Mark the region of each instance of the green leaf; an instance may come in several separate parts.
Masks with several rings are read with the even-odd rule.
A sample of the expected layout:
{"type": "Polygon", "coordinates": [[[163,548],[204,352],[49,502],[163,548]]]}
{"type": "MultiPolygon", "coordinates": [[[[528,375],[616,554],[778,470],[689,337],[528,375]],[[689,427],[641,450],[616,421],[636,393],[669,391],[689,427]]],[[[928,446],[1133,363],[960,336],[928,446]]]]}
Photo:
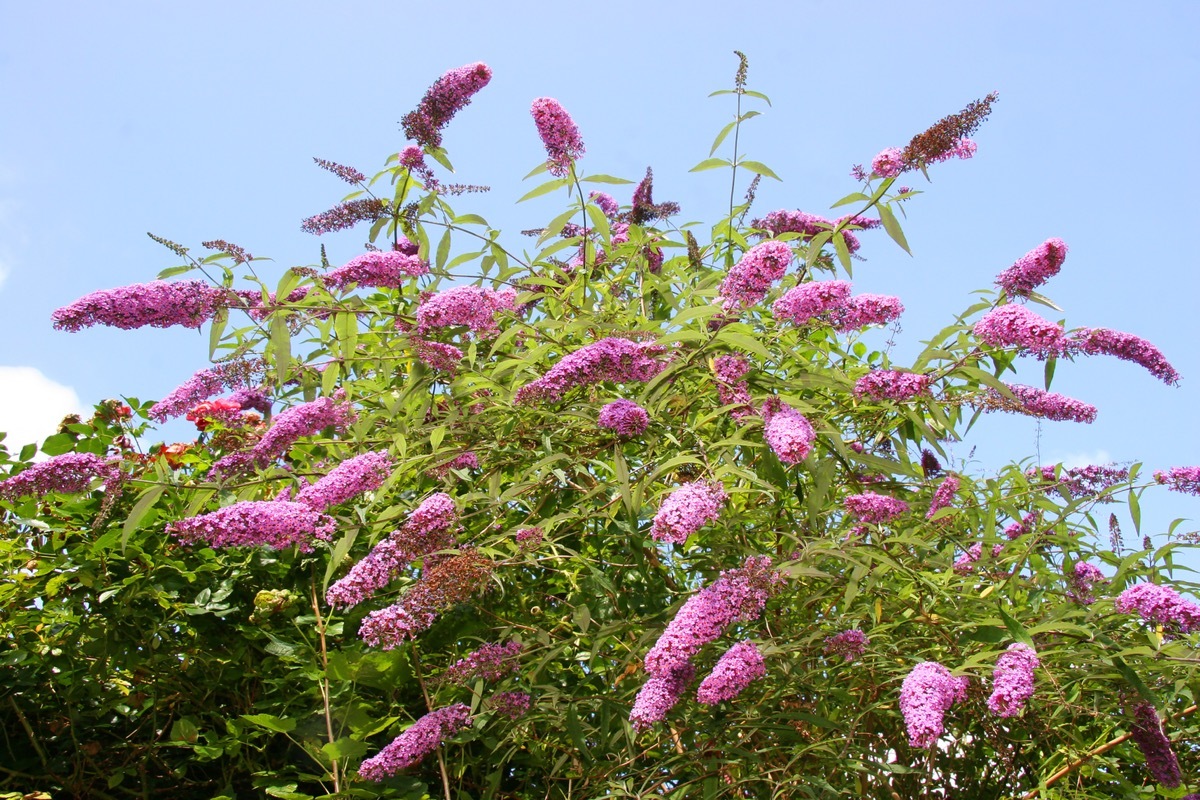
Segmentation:
{"type": "Polygon", "coordinates": [[[1036,647],[1031,637],[1022,624],[1008,613],[1002,608],[997,609],[1010,634],[1017,642],[1025,644],[1036,651],[1036,647]]]}
{"type": "Polygon", "coordinates": [[[162,485],[155,485],[144,491],[134,505],[124,523],[122,529],[120,543],[120,548],[123,553],[131,533],[136,530],[144,518],[164,492],[166,487],[162,485]]]}
{"type": "Polygon", "coordinates": [[[715,139],[710,151],[710,156],[716,151],[727,136],[739,122],[739,120],[735,119],[723,127],[715,139]]]}
{"type": "Polygon", "coordinates": [[[196,268],[192,265],[180,265],[178,266],[170,267],[160,271],[157,277],[160,281],[161,280],[177,275],[184,274],[196,268]]]}
{"type": "Polygon", "coordinates": [[[46,438],[41,447],[42,452],[50,456],[55,456],[64,454],[71,451],[74,447],[75,443],[75,439],[67,433],[56,433],[46,438]]]}
{"type": "Polygon", "coordinates": [[[445,149],[438,147],[425,150],[427,154],[442,166],[452,173],[456,172],[449,160],[445,149]]]}
{"type": "Polygon", "coordinates": [[[837,257],[844,269],[849,273],[852,271],[852,265],[849,250],[843,234],[839,233],[832,237],[837,257]]]}
{"type": "Polygon", "coordinates": [[[210,329],[209,342],[209,358],[212,359],[216,352],[222,340],[223,334],[228,322],[229,316],[229,310],[226,308],[221,308],[214,316],[210,329]]]}
{"type": "Polygon", "coordinates": [[[369,751],[370,747],[366,742],[355,740],[349,737],[343,737],[332,742],[327,743],[320,748],[326,756],[332,760],[347,758],[356,759],[369,751]]]}
{"type": "Polygon", "coordinates": [[[270,331],[272,349],[274,358],[276,378],[278,384],[282,386],[287,381],[291,364],[291,335],[285,315],[274,315],[271,320],[270,331]]]}
{"type": "Polygon", "coordinates": [[[1130,514],[1136,533],[1140,534],[1141,511],[1139,498],[1136,492],[1131,491],[1128,496],[1128,506],[1130,514]]]}
{"type": "Polygon", "coordinates": [[[580,179],[580,183],[595,183],[616,185],[631,184],[635,181],[604,174],[586,176],[580,179]]]}
{"type": "Polygon", "coordinates": [[[275,716],[267,714],[255,714],[249,715],[243,714],[240,718],[256,726],[279,733],[288,733],[295,729],[296,725],[296,719],[285,719],[275,716]]]}
{"type": "Polygon", "coordinates": [[[781,181],[783,180],[771,169],[761,162],[752,160],[743,160],[738,163],[738,166],[749,170],[755,173],[781,181]]]}
{"type": "Polygon", "coordinates": [[[764,100],[770,107],[771,103],[768,96],[760,92],[755,91],[751,90],[742,90],[742,93],[746,96],[764,100]]]}
{"type": "Polygon", "coordinates": [[[867,202],[871,199],[864,194],[857,192],[856,193],[852,193],[844,197],[832,205],[831,208],[836,208],[845,205],[858,202],[867,202]]]}
{"type": "Polygon", "coordinates": [[[461,225],[474,224],[486,226],[489,225],[484,218],[476,214],[469,213],[454,217],[451,221],[456,225],[461,225]]]}
{"type": "Polygon", "coordinates": [[[435,265],[438,270],[443,270],[449,256],[451,241],[451,229],[447,227],[440,240],[437,248],[435,265]]]}
{"type": "Polygon", "coordinates": [[[567,186],[569,182],[565,179],[556,178],[542,184],[527,193],[515,202],[519,203],[541,196],[548,194],[556,190],[567,186]]]}
{"type": "Polygon", "coordinates": [[[732,162],[727,159],[715,158],[707,158],[688,171],[690,172],[697,172],[714,169],[721,167],[732,166],[732,162]]]}
{"type": "Polygon", "coordinates": [[[903,249],[911,256],[912,254],[899,223],[891,209],[887,204],[881,204],[877,206],[883,226],[891,238],[903,249]]]}

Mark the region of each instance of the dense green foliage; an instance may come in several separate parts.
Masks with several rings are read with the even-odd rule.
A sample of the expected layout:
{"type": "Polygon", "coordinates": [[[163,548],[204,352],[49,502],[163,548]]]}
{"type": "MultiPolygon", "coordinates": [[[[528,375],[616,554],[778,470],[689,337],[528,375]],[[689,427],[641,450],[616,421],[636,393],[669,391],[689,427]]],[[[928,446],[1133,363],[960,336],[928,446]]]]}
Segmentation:
{"type": "MultiPolygon", "coordinates": [[[[764,301],[727,315],[718,296],[727,273],[761,239],[746,200],[710,226],[677,227],[674,216],[607,215],[586,192],[633,182],[582,172],[582,162],[525,195],[562,194],[566,203],[526,254],[471,212],[473,196],[433,191],[396,157],[345,200],[377,197],[387,206],[368,234],[381,248],[410,238],[432,271],[395,289],[329,289],[320,278],[328,263],[290,269],[271,287],[234,252],[184,260],[166,271],[285,299],[259,316],[227,309],[211,323],[213,360],[263,358],[261,381],[279,409],[343,392],[357,414],[351,425],[302,438],[280,460],[216,481],[210,465],[263,436],[253,424],[212,422],[184,454],[137,450],[151,435],[148,402],[106,403],[45,441],[43,453],[91,452],[119,457],[124,480],[4,502],[0,561],[0,788],[65,797],[703,797],[1012,797],[1141,797],[1156,791],[1129,733],[1131,702],[1152,701],[1165,720],[1185,777],[1195,773],[1195,639],[1114,610],[1123,588],[1147,580],[1193,591],[1174,565],[1181,543],[1114,551],[1105,502],[1127,503],[1135,521],[1148,480],[1138,469],[1095,494],[1029,476],[1027,462],[987,476],[959,473],[942,446],[962,439],[982,409],[1014,406],[1005,373],[1051,378],[1054,367],[981,342],[972,329],[980,314],[1009,299],[990,291],[930,340],[907,371],[931,376],[930,390],[905,400],[872,399],[854,388],[871,370],[900,368],[862,332],[778,320],[770,304],[791,286],[851,273],[850,232],[879,248],[885,233],[906,247],[897,219],[920,199],[877,176],[841,203],[841,211],[882,220],[884,231],[866,233],[852,217],[815,233],[781,233],[795,261],[764,301]],[[356,635],[365,614],[393,603],[421,581],[421,569],[407,569],[377,597],[343,612],[325,603],[327,588],[434,492],[451,493],[461,516],[457,544],[488,560],[490,572],[412,641],[390,650],[366,646],[356,635]],[[394,464],[383,486],[333,508],[338,533],[309,552],[180,544],[167,523],[305,486],[351,456],[386,450],[394,464]],[[647,677],[641,662],[685,601],[725,571],[766,554],[785,578],[760,616],[735,624],[696,654],[697,679],[662,723],[635,731],[629,712],[647,677]],[[661,345],[662,371],[649,380],[574,386],[560,399],[517,403],[513,395],[567,355],[608,336],[661,345]],[[496,312],[493,335],[449,326],[429,334],[465,353],[453,374],[420,361],[414,327],[423,295],[465,283],[517,291],[517,308],[496,312]],[[925,660],[971,678],[967,699],[946,711],[946,737],[929,749],[911,747],[899,703],[902,680],[925,660]],[[425,712],[465,702],[474,720],[430,757],[380,784],[360,779],[355,770],[425,712]],[[720,483],[729,497],[718,517],[677,545],[651,538],[652,518],[677,486],[702,479],[720,483]],[[736,640],[756,641],[767,670],[736,699],[709,707],[696,702],[695,685],[736,640]],[[1001,719],[987,705],[996,658],[1014,641],[1036,648],[1035,694],[1022,714],[1001,719]],[[760,408],[773,397],[799,411],[816,429],[811,453],[789,465],[766,443],[760,408]],[[515,640],[524,645],[515,675],[459,685],[437,677],[480,644],[515,640]],[[744,356],[753,410],[720,400],[714,358],[744,356]],[[649,412],[646,432],[622,438],[596,424],[601,407],[625,397],[649,412]],[[863,491],[904,499],[911,509],[889,522],[862,524],[843,503],[863,491]],[[827,637],[860,628],[871,640],[860,659],[826,652],[827,637]],[[1101,567],[1107,576],[1086,604],[1069,577],[1079,561],[1101,567]],[[527,691],[534,705],[515,721],[488,706],[491,695],[527,691]],[[947,473],[962,481],[946,509],[926,515],[947,473]],[[533,525],[545,531],[542,542],[517,542],[514,532],[533,525]],[[1010,541],[1003,528],[1032,515],[1028,532],[1010,541]],[[982,553],[969,570],[953,566],[977,543],[982,553]],[[446,465],[469,450],[479,467],[446,465]]],[[[735,181],[772,172],[737,153],[699,166],[733,168],[735,181]]],[[[755,98],[738,78],[738,116],[713,147],[729,149],[755,98]]],[[[5,456],[14,476],[34,462],[29,451],[5,456]]]]}

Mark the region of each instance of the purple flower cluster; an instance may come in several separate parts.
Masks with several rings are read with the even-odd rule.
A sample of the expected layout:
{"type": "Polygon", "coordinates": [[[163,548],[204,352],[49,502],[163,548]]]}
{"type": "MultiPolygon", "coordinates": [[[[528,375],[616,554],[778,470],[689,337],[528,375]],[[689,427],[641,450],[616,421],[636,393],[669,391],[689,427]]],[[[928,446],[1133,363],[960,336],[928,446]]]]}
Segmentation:
{"type": "Polygon", "coordinates": [[[527,384],[517,391],[514,400],[519,404],[541,401],[557,401],[572,388],[596,384],[605,381],[618,382],[648,382],[667,366],[656,358],[666,351],[665,346],[636,342],[618,337],[607,337],[566,355],[542,377],[527,384]]]}
{"type": "Polygon", "coordinates": [[[465,356],[461,349],[453,345],[414,337],[410,339],[413,350],[418,359],[432,369],[439,372],[444,372],[452,375],[457,371],[458,365],[465,356]]]}
{"type": "Polygon", "coordinates": [[[540,137],[547,151],[547,167],[550,173],[559,177],[567,176],[573,162],[584,156],[585,148],[578,128],[567,112],[555,98],[543,97],[534,100],[530,109],[540,137]]]}
{"type": "Polygon", "coordinates": [[[982,543],[977,542],[967,549],[953,564],[953,570],[956,574],[965,575],[972,573],[974,570],[974,565],[982,556],[982,543]]]}
{"type": "Polygon", "coordinates": [[[1151,703],[1141,702],[1135,705],[1132,711],[1134,722],[1130,731],[1133,739],[1141,751],[1145,759],[1147,768],[1154,780],[1166,788],[1179,787],[1183,779],[1177,759],[1165,734],[1157,711],[1151,703]]]}
{"type": "MultiPolygon", "coordinates": [[[[254,376],[262,373],[264,365],[259,359],[227,361],[199,371],[164,397],[150,409],[149,414],[153,419],[162,422],[169,418],[183,415],[197,404],[206,400],[227,388],[234,389],[246,386],[254,376]]],[[[231,398],[244,407],[256,407],[235,397],[231,398]]]]}
{"type": "Polygon", "coordinates": [[[1113,465],[1090,465],[1065,469],[1055,478],[1055,466],[1045,465],[1040,468],[1031,468],[1026,474],[1032,480],[1039,479],[1049,484],[1046,490],[1057,489],[1067,492],[1074,497],[1093,496],[1101,494],[1111,488],[1128,480],[1129,469],[1113,465]]]}
{"type": "Polygon", "coordinates": [[[803,461],[810,452],[816,437],[815,431],[809,421],[799,412],[777,398],[772,398],[763,403],[762,412],[764,423],[764,437],[783,465],[792,465],[803,461]]]}
{"type": "Polygon", "coordinates": [[[494,694],[487,701],[488,708],[496,713],[515,720],[525,715],[530,709],[532,705],[532,698],[528,693],[519,691],[512,691],[494,694]]]}
{"type": "Polygon", "coordinates": [[[728,498],[720,483],[698,480],[681,486],[670,493],[662,503],[653,521],[650,533],[651,537],[659,541],[678,544],[683,544],[689,536],[710,522],[714,522],[719,518],[720,510],[728,498]]]}
{"type": "Polygon", "coordinates": [[[202,281],[191,280],[172,283],[158,281],[93,292],[52,313],[53,327],[58,330],[75,331],[95,325],[104,325],[128,330],[148,326],[163,328],[179,325],[191,328],[198,328],[213,317],[224,304],[225,290],[213,287],[202,281]]]}
{"type": "MultiPolygon", "coordinates": [[[[264,415],[269,415],[272,410],[272,402],[263,390],[255,388],[240,388],[229,395],[225,400],[232,403],[236,403],[242,410],[254,410],[264,415]]],[[[159,404],[154,407],[157,408],[159,404]]]]}
{"type": "Polygon", "coordinates": [[[613,431],[622,438],[628,438],[639,435],[645,431],[649,424],[649,416],[645,409],[632,401],[621,399],[606,404],[599,412],[598,423],[600,427],[613,431]]]}
{"type": "Polygon", "coordinates": [[[718,356],[713,361],[712,368],[718,383],[718,396],[722,405],[743,404],[732,410],[731,415],[735,421],[739,421],[753,413],[752,401],[747,382],[744,378],[750,368],[750,362],[742,355],[734,354],[718,356]]]}
{"type": "Polygon", "coordinates": [[[747,557],[743,567],[722,571],[716,581],[699,591],[685,602],[645,658],[645,667],[650,676],[664,678],[689,665],[692,658],[704,645],[718,639],[729,625],[735,622],[750,622],[759,616],[782,577],[772,569],[770,557],[747,557]]]}
{"type": "Polygon", "coordinates": [[[476,335],[487,337],[499,331],[494,318],[496,313],[505,310],[512,310],[516,293],[512,290],[497,291],[475,286],[461,286],[445,290],[428,297],[421,303],[416,312],[418,334],[426,335],[433,329],[459,325],[468,327],[476,335]]]}
{"type": "Polygon", "coordinates": [[[1095,585],[1107,582],[1107,580],[1101,571],[1093,565],[1086,562],[1076,562],[1068,577],[1070,588],[1068,595],[1071,599],[1083,605],[1091,605],[1094,601],[1093,592],[1095,585]]]}
{"type": "Polygon", "coordinates": [[[966,677],[955,678],[947,668],[936,662],[929,661],[918,664],[903,681],[900,700],[900,707],[905,720],[911,747],[925,749],[934,744],[944,731],[944,715],[956,701],[965,701],[968,682],[966,677]]]}
{"type": "Polygon", "coordinates": [[[0,499],[11,501],[27,496],[39,496],[54,492],[73,494],[85,491],[95,477],[110,477],[115,469],[100,456],[88,453],[65,453],[33,465],[23,471],[0,482],[0,499]]]}
{"type": "Polygon", "coordinates": [[[544,537],[544,532],[540,527],[535,526],[518,529],[514,535],[515,540],[522,549],[526,549],[534,547],[542,541],[544,537]]]}
{"type": "Polygon", "coordinates": [[[279,550],[296,544],[301,552],[311,552],[315,540],[329,540],[335,531],[336,522],[333,518],[307,504],[285,500],[267,501],[242,501],[212,512],[180,520],[169,525],[167,530],[186,544],[202,541],[214,547],[263,546],[279,550]]]}
{"type": "Polygon", "coordinates": [[[473,680],[480,679],[491,681],[499,680],[517,671],[520,665],[517,659],[523,649],[523,644],[514,640],[504,644],[494,643],[486,644],[459,660],[453,665],[445,670],[441,677],[442,681],[458,685],[464,685],[473,680]]]}
{"type": "Polygon", "coordinates": [[[333,607],[348,607],[356,605],[371,597],[377,590],[387,585],[399,571],[416,559],[442,549],[448,549],[456,543],[454,530],[458,520],[457,508],[452,497],[444,493],[436,493],[425,499],[410,515],[404,525],[376,544],[366,556],[352,567],[348,574],[329,587],[325,600],[333,607]]]}
{"type": "Polygon", "coordinates": [[[990,400],[1000,408],[1053,421],[1071,421],[1089,424],[1094,421],[1098,412],[1095,406],[1067,396],[1024,385],[1005,385],[1017,400],[1014,404],[995,390],[991,390],[990,400]]]}
{"type": "Polygon", "coordinates": [[[380,782],[406,768],[416,765],[438,748],[446,738],[471,725],[470,708],[463,704],[454,704],[425,714],[376,755],[363,761],[358,770],[359,775],[366,780],[380,782]]]}
{"type": "Polygon", "coordinates": [[[995,714],[1001,717],[1011,717],[1019,714],[1034,691],[1033,672],[1041,663],[1034,650],[1024,643],[1014,643],[998,658],[993,674],[993,691],[987,702],[989,709],[995,714]]]}
{"type": "Polygon", "coordinates": [[[248,453],[234,453],[224,457],[214,464],[210,474],[223,477],[244,470],[254,463],[263,466],[285,455],[294,443],[304,436],[314,435],[329,427],[344,431],[356,418],[353,408],[341,398],[323,397],[310,402],[299,404],[283,411],[274,417],[273,424],[248,453]]]}
{"type": "Polygon", "coordinates": [[[1039,513],[1028,513],[1018,522],[1014,521],[1004,528],[1004,534],[1010,541],[1018,538],[1031,532],[1032,528],[1040,519],[1039,513]]]}
{"type": "Polygon", "coordinates": [[[1028,296],[1032,290],[1058,273],[1065,260],[1068,250],[1067,246],[1061,239],[1051,238],[1027,253],[998,275],[996,282],[1007,294],[1015,296],[1028,296]]]}
{"type": "Polygon", "coordinates": [[[1104,354],[1137,364],[1145,368],[1155,377],[1169,385],[1177,385],[1182,377],[1155,345],[1133,334],[1102,328],[1081,330],[1072,336],[1071,347],[1089,355],[1104,354]]]}
{"type": "Polygon", "coordinates": [[[389,476],[393,465],[386,452],[368,452],[342,462],[315,483],[302,489],[295,498],[296,502],[304,503],[317,510],[322,511],[351,499],[365,492],[379,488],[389,476]]]}
{"type": "Polygon", "coordinates": [[[638,731],[644,730],[665,719],[667,713],[680,701],[695,673],[695,668],[689,661],[657,675],[653,674],[643,685],[635,699],[629,718],[633,728],[638,731]]]}
{"type": "Polygon", "coordinates": [[[798,325],[804,325],[822,316],[845,307],[850,298],[851,284],[843,280],[805,282],[787,291],[774,303],[772,309],[776,318],[786,320],[798,325]]]}
{"type": "Polygon", "coordinates": [[[909,506],[905,501],[889,496],[871,492],[849,495],[843,502],[845,508],[863,522],[881,524],[891,521],[909,510],[909,506]]]}
{"type": "MultiPolygon", "coordinates": [[[[785,233],[798,233],[803,239],[808,239],[820,233],[831,231],[841,223],[863,229],[877,228],[881,225],[880,221],[859,216],[849,216],[833,220],[798,210],[781,209],[767,214],[764,218],[752,220],[751,226],[767,232],[769,236],[776,237],[785,233]]],[[[861,247],[857,236],[849,230],[843,229],[839,234],[843,239],[849,252],[854,253],[861,247]]]]}
{"type": "Polygon", "coordinates": [[[934,493],[926,518],[931,519],[939,510],[949,507],[953,502],[961,484],[959,477],[951,474],[944,478],[934,493]]]}
{"type": "Polygon", "coordinates": [[[490,68],[481,62],[463,66],[449,71],[438,78],[427,91],[415,110],[405,115],[401,122],[406,137],[428,148],[440,147],[442,140],[441,131],[458,111],[470,103],[473,96],[489,83],[492,75],[490,68]]]}
{"type": "Polygon", "coordinates": [[[765,297],[772,284],[783,277],[792,258],[792,252],[788,244],[780,241],[766,241],[751,247],[729,271],[720,287],[720,295],[725,311],[741,310],[757,304],[765,297]]]}
{"type": "MultiPolygon", "coordinates": [[[[281,307],[275,292],[266,292],[265,297],[262,289],[243,290],[231,290],[231,296],[228,300],[228,306],[245,311],[254,320],[260,322],[267,319],[275,311],[281,307]]],[[[287,304],[295,304],[306,298],[311,290],[309,286],[301,286],[289,292],[283,302],[287,304]]],[[[328,316],[326,311],[316,311],[313,316],[328,316]]]]}
{"type": "Polygon", "coordinates": [[[1118,596],[1115,606],[1119,613],[1137,613],[1143,619],[1162,626],[1169,631],[1188,634],[1200,628],[1200,606],[1183,598],[1174,588],[1145,582],[1128,587],[1118,596]]]}
{"type": "Polygon", "coordinates": [[[344,202],[328,210],[302,220],[301,229],[314,235],[322,235],[326,233],[347,229],[362,221],[374,221],[388,213],[389,207],[386,202],[376,198],[362,198],[344,202]]]}
{"type": "Polygon", "coordinates": [[[1169,490],[1187,494],[1200,495],[1200,466],[1180,466],[1165,471],[1159,470],[1154,473],[1154,478],[1159,484],[1166,485],[1169,490]]]}
{"type": "Polygon", "coordinates": [[[863,631],[856,629],[848,629],[826,638],[824,650],[826,654],[841,656],[847,662],[851,662],[861,658],[869,644],[869,640],[863,631]]]}
{"type": "Polygon", "coordinates": [[[860,399],[904,401],[927,395],[931,381],[930,376],[922,374],[878,369],[870,372],[858,380],[854,387],[854,394],[860,399]]]}
{"type": "Polygon", "coordinates": [[[974,326],[974,333],[985,343],[994,347],[1014,347],[1043,359],[1063,355],[1069,348],[1061,325],[1047,321],[1021,304],[1007,304],[998,307],[984,315],[974,326]]]}
{"type": "Polygon", "coordinates": [[[604,215],[611,220],[617,217],[619,213],[619,205],[615,199],[610,195],[606,193],[598,191],[593,191],[589,193],[589,199],[599,207],[604,215]]]}
{"type": "Polygon", "coordinates": [[[885,149],[877,154],[872,161],[872,171],[881,178],[894,178],[904,172],[906,168],[902,156],[901,148],[891,147],[885,149]]]}
{"type": "Polygon", "coordinates": [[[487,588],[495,564],[471,548],[463,548],[459,554],[438,561],[431,568],[428,557],[421,578],[406,591],[395,604],[369,613],[360,626],[358,635],[368,645],[391,649],[400,646],[407,639],[415,639],[419,633],[431,627],[443,611],[468,600],[475,594],[487,588]]]}
{"type": "Polygon", "coordinates": [[[892,323],[902,315],[904,308],[898,297],[873,294],[860,294],[852,297],[840,308],[831,313],[830,318],[834,328],[841,332],[850,332],[872,325],[886,325],[892,323]]]}
{"type": "Polygon", "coordinates": [[[355,257],[342,266],[326,272],[322,277],[326,286],[332,289],[342,289],[351,284],[356,284],[360,287],[399,288],[404,284],[406,278],[416,278],[429,273],[429,265],[415,255],[396,250],[390,251],[370,251],[355,257]]]}
{"type": "Polygon", "coordinates": [[[764,659],[752,641],[742,641],[734,645],[721,656],[713,670],[701,683],[697,692],[697,701],[710,706],[736,697],[754,680],[766,675],[764,659]]]}

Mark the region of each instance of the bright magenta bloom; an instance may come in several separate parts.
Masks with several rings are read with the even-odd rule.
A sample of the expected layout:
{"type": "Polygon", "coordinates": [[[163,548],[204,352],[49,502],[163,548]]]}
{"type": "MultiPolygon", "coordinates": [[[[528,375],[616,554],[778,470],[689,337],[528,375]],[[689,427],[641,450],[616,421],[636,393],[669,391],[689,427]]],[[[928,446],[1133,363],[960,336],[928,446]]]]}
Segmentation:
{"type": "Polygon", "coordinates": [[[698,689],[697,696],[698,701],[706,705],[713,705],[737,697],[752,681],[765,675],[766,671],[763,657],[753,642],[743,641],[732,646],[718,661],[711,674],[702,681],[698,689]]]}
{"type": "Polygon", "coordinates": [[[998,658],[993,675],[993,691],[987,702],[990,710],[1001,717],[1010,717],[1018,714],[1024,709],[1026,701],[1033,695],[1033,671],[1041,664],[1033,649],[1022,643],[1014,643],[998,658]]]}
{"type": "Polygon", "coordinates": [[[566,111],[557,100],[547,97],[541,97],[532,102],[531,111],[536,126],[547,152],[547,166],[551,174],[562,177],[567,175],[573,162],[577,161],[586,151],[577,126],[566,111]]]}
{"type": "Polygon", "coordinates": [[[471,725],[470,708],[460,703],[438,709],[424,715],[376,755],[363,761],[358,770],[360,776],[367,780],[378,782],[394,775],[401,770],[416,765],[438,748],[446,738],[471,725]]]}
{"type": "Polygon", "coordinates": [[[1067,255],[1067,246],[1061,239],[1053,238],[1046,241],[1023,256],[997,277],[996,282],[1007,294],[1017,296],[1028,296],[1032,290],[1058,273],[1067,255]]]}
{"type": "Polygon", "coordinates": [[[474,95],[487,85],[492,75],[490,68],[485,64],[478,62],[451,70],[443,75],[429,88],[416,109],[403,117],[402,124],[406,136],[419,143],[422,147],[433,148],[440,147],[442,140],[441,131],[458,111],[469,104],[474,95]]]}
{"type": "Polygon", "coordinates": [[[947,668],[936,662],[924,662],[917,665],[904,680],[901,691],[900,707],[906,722],[911,747],[924,749],[934,744],[944,731],[944,715],[955,702],[965,700],[968,681],[966,677],[955,678],[947,668]]]}
{"type": "Polygon", "coordinates": [[[745,309],[758,303],[765,297],[772,284],[783,277],[792,258],[792,252],[787,243],[776,241],[767,241],[751,247],[729,271],[720,288],[720,296],[727,311],[745,309]]]}
{"type": "Polygon", "coordinates": [[[190,280],[172,283],[158,281],[93,292],[52,313],[53,327],[58,330],[77,331],[97,324],[125,329],[134,329],[146,326],[163,328],[179,325],[191,328],[198,328],[213,317],[225,305],[226,291],[213,287],[202,281],[190,280]]]}
{"type": "Polygon", "coordinates": [[[680,486],[664,500],[655,517],[650,534],[655,540],[682,545],[690,535],[708,523],[718,520],[720,510],[726,501],[727,496],[720,484],[700,480],[680,486]]]}

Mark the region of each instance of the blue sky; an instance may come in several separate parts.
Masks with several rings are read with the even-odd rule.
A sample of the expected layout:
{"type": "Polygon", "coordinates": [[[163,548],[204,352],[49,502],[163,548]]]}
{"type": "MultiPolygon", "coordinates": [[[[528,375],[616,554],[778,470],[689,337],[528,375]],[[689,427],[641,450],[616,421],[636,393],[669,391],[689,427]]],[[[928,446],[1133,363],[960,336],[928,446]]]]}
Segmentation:
{"type": "MultiPolygon", "coordinates": [[[[977,158],[935,167],[927,193],[909,203],[906,229],[914,259],[877,234],[863,235],[866,261],[855,268],[856,290],[898,294],[906,305],[899,363],[1019,256],[1052,235],[1071,246],[1064,271],[1045,288],[1064,310],[1068,326],[1104,326],[1137,333],[1156,343],[1184,376],[1182,388],[1167,388],[1137,366],[1101,357],[1060,365],[1054,389],[1098,404],[1101,416],[1091,427],[996,417],[979,429],[977,459],[986,468],[1041,450],[1044,461],[1143,460],[1152,468],[1199,463],[1200,348],[1196,348],[1197,262],[1186,244],[1197,166],[1200,5],[1193,3],[1017,2],[978,5],[944,2],[689,3],[685,7],[623,1],[597,4],[459,2],[442,8],[396,3],[0,4],[0,299],[0,426],[19,440],[41,436],[70,405],[121,395],[160,397],[205,363],[206,338],[191,331],[51,330],[50,312],[92,290],[149,280],[176,258],[144,236],[147,230],[199,249],[199,241],[222,237],[285,266],[314,263],[322,240],[336,263],[358,254],[362,235],[311,238],[298,221],[339,201],[345,186],[310,163],[316,155],[373,172],[403,144],[398,121],[445,70],[482,59],[494,69],[493,83],[448,128],[445,141],[463,182],[490,184],[493,194],[459,199],[457,208],[483,214],[521,247],[516,231],[545,222],[557,200],[514,205],[523,175],[543,157],[527,108],[536,96],[556,96],[573,115],[587,143],[586,170],[636,178],[653,165],[657,198],[680,201],[684,220],[718,217],[728,192],[724,173],[688,174],[732,112],[728,99],[706,99],[711,90],[730,86],[737,47],[750,56],[750,87],[769,94],[775,105],[745,128],[742,148],[784,177],[759,191],[758,212],[787,207],[819,213],[856,187],[847,170],[994,89],[1001,99],[979,135],[977,158]]],[[[1200,517],[1200,500],[1156,494],[1157,515],[1200,517]]],[[[1030,360],[1019,379],[1037,385],[1042,365],[1030,360]]]]}

